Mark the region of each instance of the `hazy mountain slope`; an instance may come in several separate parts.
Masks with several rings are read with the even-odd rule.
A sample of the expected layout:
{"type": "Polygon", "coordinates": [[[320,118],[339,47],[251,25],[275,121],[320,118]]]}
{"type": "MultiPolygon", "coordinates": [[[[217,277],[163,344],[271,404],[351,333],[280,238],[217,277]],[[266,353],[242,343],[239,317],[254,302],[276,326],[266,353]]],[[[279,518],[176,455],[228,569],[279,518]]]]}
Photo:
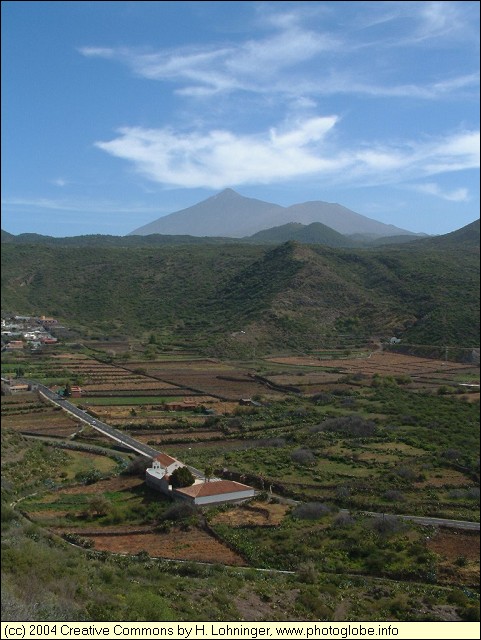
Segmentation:
{"type": "MultiPolygon", "coordinates": [[[[265,227],[261,220],[276,220],[277,213],[283,210],[281,206],[250,198],[244,198],[231,189],[226,189],[220,193],[191,207],[173,213],[160,218],[131,232],[129,235],[145,235],[154,233],[169,234],[188,234],[194,236],[217,236],[240,237],[249,235],[265,227]]],[[[274,226],[273,223],[266,226],[274,226]]]]}
{"type": "Polygon", "coordinates": [[[1,232],[1,242],[10,242],[14,241],[15,237],[14,235],[7,232],[2,229],[1,232]]]}
{"type": "Polygon", "coordinates": [[[341,205],[334,203],[328,203],[320,201],[312,201],[293,205],[287,209],[286,214],[290,220],[294,220],[305,224],[309,224],[313,222],[320,222],[329,227],[342,234],[353,234],[357,233],[370,234],[377,236],[390,236],[408,234],[412,233],[392,225],[388,225],[359,214],[341,205]]]}
{"type": "Polygon", "coordinates": [[[238,237],[249,236],[262,230],[294,222],[305,224],[320,222],[340,233],[347,234],[361,233],[379,236],[387,236],[407,234],[411,232],[367,218],[340,205],[318,201],[308,202],[285,207],[242,196],[231,189],[227,189],[218,194],[186,209],[169,214],[135,230],[131,234],[145,235],[154,233],[169,234],[187,234],[197,236],[219,236],[238,237]]]}

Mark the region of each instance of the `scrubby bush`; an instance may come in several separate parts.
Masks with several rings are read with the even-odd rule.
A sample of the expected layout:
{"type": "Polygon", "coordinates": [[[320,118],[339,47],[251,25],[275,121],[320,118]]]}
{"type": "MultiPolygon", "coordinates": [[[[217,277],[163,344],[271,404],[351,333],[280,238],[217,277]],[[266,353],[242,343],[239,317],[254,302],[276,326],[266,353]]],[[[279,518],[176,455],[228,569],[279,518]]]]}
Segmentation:
{"type": "Polygon", "coordinates": [[[442,453],[443,458],[447,460],[454,461],[458,460],[462,455],[460,451],[456,449],[452,448],[449,448],[442,453]]]}
{"type": "MultiPolygon", "coordinates": [[[[373,421],[364,419],[362,416],[356,415],[348,415],[329,419],[320,425],[320,429],[316,430],[324,430],[333,432],[352,437],[366,437],[374,435],[376,431],[376,426],[373,421]]],[[[314,428],[312,430],[314,433],[314,428]]]]}
{"type": "Polygon", "coordinates": [[[383,497],[387,500],[391,502],[401,502],[405,500],[404,496],[400,491],[392,489],[393,490],[388,490],[384,492],[383,497]]]}
{"type": "Polygon", "coordinates": [[[403,527],[402,521],[397,517],[393,515],[388,515],[384,514],[381,516],[377,516],[372,519],[371,526],[373,530],[377,532],[380,536],[387,537],[393,535],[401,531],[403,527]]]}
{"type": "Polygon", "coordinates": [[[75,481],[88,485],[93,484],[103,478],[103,474],[97,469],[93,469],[88,471],[78,472],[75,476],[75,481]]]}
{"type": "Polygon", "coordinates": [[[349,497],[351,493],[349,488],[345,486],[340,486],[336,488],[336,498],[340,500],[345,500],[349,497]]]}
{"type": "Polygon", "coordinates": [[[312,397],[312,400],[315,404],[320,406],[332,403],[333,401],[333,397],[331,394],[325,393],[319,393],[312,397]]]}
{"type": "Polygon", "coordinates": [[[404,480],[409,482],[413,482],[417,479],[417,475],[413,469],[407,467],[401,466],[402,467],[397,467],[394,471],[395,474],[400,478],[404,480]]]}
{"type": "Polygon", "coordinates": [[[241,429],[243,426],[243,420],[239,417],[233,417],[228,420],[227,425],[229,428],[234,429],[241,429]]]}
{"type": "Polygon", "coordinates": [[[125,475],[138,476],[144,478],[147,468],[151,467],[152,463],[151,459],[144,456],[139,455],[130,462],[127,467],[122,473],[125,475]]]}
{"type": "Polygon", "coordinates": [[[316,459],[314,453],[309,449],[303,448],[299,448],[291,453],[291,460],[296,463],[306,466],[314,465],[316,459]]]}
{"type": "Polygon", "coordinates": [[[110,510],[112,505],[111,505],[110,501],[103,496],[99,494],[100,495],[94,495],[89,501],[88,506],[89,512],[93,514],[93,515],[102,516],[106,515],[110,510]]]}
{"type": "Polygon", "coordinates": [[[282,447],[286,445],[286,439],[281,437],[276,437],[272,438],[266,438],[258,440],[255,444],[259,447],[271,447],[275,448],[278,447],[282,447]]]}
{"type": "Polygon", "coordinates": [[[162,515],[161,518],[162,521],[170,521],[177,522],[183,520],[189,519],[197,513],[197,508],[193,505],[187,502],[182,502],[178,501],[173,503],[162,515]]]}
{"type": "Polygon", "coordinates": [[[295,507],[291,514],[295,518],[300,519],[315,520],[323,517],[330,513],[330,508],[326,505],[322,503],[316,502],[307,502],[299,505],[295,507]]]}
{"type": "Polygon", "coordinates": [[[468,621],[477,622],[480,620],[480,609],[479,604],[475,605],[470,605],[464,608],[459,612],[461,617],[464,621],[468,621]]]}
{"type": "Polygon", "coordinates": [[[67,532],[63,534],[63,537],[66,541],[83,548],[93,548],[93,541],[89,539],[74,533],[67,532]]]}
{"type": "Polygon", "coordinates": [[[335,527],[342,528],[351,526],[355,521],[353,517],[348,513],[344,512],[340,512],[336,517],[333,522],[333,526],[335,527]]]}
{"type": "Polygon", "coordinates": [[[9,505],[2,501],[1,506],[1,521],[2,523],[6,523],[11,521],[15,519],[16,515],[16,514],[13,508],[9,505]]]}
{"type": "Polygon", "coordinates": [[[308,584],[313,584],[317,583],[318,579],[318,573],[313,563],[311,562],[307,562],[300,565],[297,571],[297,576],[299,580],[303,583],[308,584]]]}
{"type": "Polygon", "coordinates": [[[468,499],[473,500],[479,502],[480,500],[480,488],[478,487],[472,487],[468,489],[467,489],[466,493],[468,499]]]}

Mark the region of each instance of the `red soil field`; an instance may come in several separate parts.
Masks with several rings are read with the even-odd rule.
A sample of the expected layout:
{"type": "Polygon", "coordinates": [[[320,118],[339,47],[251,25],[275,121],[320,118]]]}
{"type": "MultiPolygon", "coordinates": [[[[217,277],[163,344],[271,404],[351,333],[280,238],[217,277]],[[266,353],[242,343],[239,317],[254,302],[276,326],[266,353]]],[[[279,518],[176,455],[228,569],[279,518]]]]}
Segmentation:
{"type": "Polygon", "coordinates": [[[458,373],[464,370],[473,370],[472,365],[436,360],[386,352],[376,352],[365,358],[323,360],[305,357],[290,357],[272,358],[268,361],[290,365],[335,368],[346,373],[359,372],[370,375],[377,373],[381,375],[428,375],[436,373],[458,373]]]}
{"type": "Polygon", "coordinates": [[[211,536],[207,532],[194,528],[187,531],[180,529],[174,529],[167,533],[123,534],[120,527],[114,535],[91,535],[87,536],[82,533],[82,537],[87,537],[93,540],[95,550],[136,555],[141,551],[147,551],[150,556],[181,560],[191,560],[212,563],[218,563],[235,566],[246,566],[246,562],[237,554],[211,536]]]}

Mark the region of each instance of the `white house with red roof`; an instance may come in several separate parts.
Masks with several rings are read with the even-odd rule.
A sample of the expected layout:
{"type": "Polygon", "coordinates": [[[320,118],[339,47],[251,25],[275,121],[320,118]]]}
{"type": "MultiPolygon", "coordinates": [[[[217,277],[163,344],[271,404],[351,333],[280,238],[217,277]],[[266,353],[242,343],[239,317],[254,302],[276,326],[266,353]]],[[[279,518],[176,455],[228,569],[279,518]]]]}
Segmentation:
{"type": "Polygon", "coordinates": [[[179,488],[173,488],[170,482],[170,476],[176,469],[186,466],[178,460],[166,454],[162,453],[153,458],[152,467],[146,470],[146,481],[147,485],[168,495],[182,499],[196,505],[203,505],[242,501],[255,496],[255,490],[251,487],[238,482],[213,478],[209,480],[197,478],[191,486],[179,488]]]}
{"type": "Polygon", "coordinates": [[[213,479],[208,481],[197,481],[189,487],[177,488],[173,490],[173,494],[196,505],[205,505],[232,502],[239,502],[251,498],[255,496],[255,490],[251,487],[231,480],[213,479]]]}

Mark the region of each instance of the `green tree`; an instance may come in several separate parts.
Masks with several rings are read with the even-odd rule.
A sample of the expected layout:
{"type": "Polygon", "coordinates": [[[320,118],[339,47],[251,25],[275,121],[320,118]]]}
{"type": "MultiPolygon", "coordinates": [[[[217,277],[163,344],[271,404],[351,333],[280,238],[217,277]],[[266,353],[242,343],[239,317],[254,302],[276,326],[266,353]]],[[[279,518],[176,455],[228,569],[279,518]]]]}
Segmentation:
{"type": "Polygon", "coordinates": [[[89,511],[92,515],[103,516],[110,512],[111,504],[104,496],[100,495],[94,495],[89,501],[88,505],[89,511]]]}
{"type": "Polygon", "coordinates": [[[194,484],[195,479],[193,475],[187,467],[180,467],[171,474],[170,478],[173,489],[174,488],[188,487],[194,484]]]}
{"type": "Polygon", "coordinates": [[[214,467],[211,465],[207,465],[204,470],[204,475],[206,480],[208,481],[211,479],[214,474],[214,467]]]}

